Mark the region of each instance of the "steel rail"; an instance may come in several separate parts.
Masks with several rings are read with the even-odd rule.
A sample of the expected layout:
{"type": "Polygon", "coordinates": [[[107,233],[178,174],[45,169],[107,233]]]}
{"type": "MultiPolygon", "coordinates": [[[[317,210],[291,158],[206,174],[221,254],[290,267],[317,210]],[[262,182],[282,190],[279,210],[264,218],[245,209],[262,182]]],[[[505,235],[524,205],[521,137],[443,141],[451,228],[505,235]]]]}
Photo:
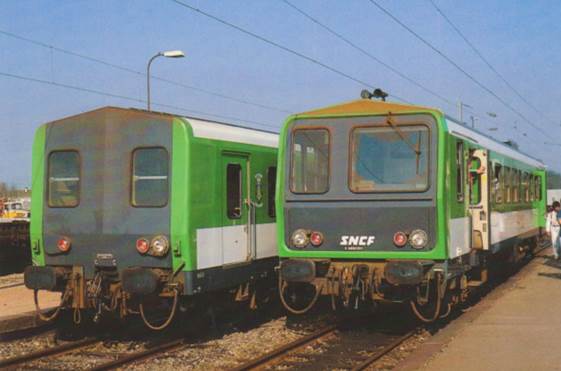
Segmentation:
{"type": "Polygon", "coordinates": [[[12,367],[25,364],[32,361],[45,357],[50,357],[56,355],[60,355],[89,346],[97,342],[101,342],[100,338],[88,338],[84,339],[74,342],[33,352],[10,358],[0,361],[0,369],[8,367],[12,367]]]}
{"type": "Polygon", "coordinates": [[[277,348],[261,356],[251,360],[239,366],[232,369],[232,371],[251,370],[261,367],[278,359],[290,352],[298,348],[302,347],[323,337],[336,331],[338,327],[337,325],[331,325],[305,336],[290,343],[277,348]]]}
{"type": "Polygon", "coordinates": [[[413,330],[398,338],[394,340],[390,343],[382,348],[382,349],[378,351],[358,365],[353,368],[352,371],[359,371],[363,370],[367,368],[371,365],[378,360],[408,339],[416,333],[416,330],[413,330]]]}
{"type": "Polygon", "coordinates": [[[160,344],[140,352],[128,354],[120,357],[116,359],[93,367],[87,370],[91,371],[102,371],[115,369],[124,365],[153,358],[157,356],[162,353],[178,349],[187,345],[184,339],[178,339],[166,343],[160,344]]]}

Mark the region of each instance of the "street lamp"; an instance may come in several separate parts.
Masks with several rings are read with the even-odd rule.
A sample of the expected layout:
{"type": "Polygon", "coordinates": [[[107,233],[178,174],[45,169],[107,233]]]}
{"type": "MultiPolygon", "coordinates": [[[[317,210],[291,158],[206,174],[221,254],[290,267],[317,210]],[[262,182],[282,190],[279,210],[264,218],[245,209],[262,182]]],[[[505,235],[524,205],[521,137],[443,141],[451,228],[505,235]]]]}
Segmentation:
{"type": "Polygon", "coordinates": [[[171,51],[158,52],[157,54],[150,58],[148,62],[147,69],[147,109],[149,112],[151,108],[150,101],[150,68],[152,63],[154,59],[161,56],[169,58],[182,58],[186,55],[180,50],[169,50],[171,51]]]}

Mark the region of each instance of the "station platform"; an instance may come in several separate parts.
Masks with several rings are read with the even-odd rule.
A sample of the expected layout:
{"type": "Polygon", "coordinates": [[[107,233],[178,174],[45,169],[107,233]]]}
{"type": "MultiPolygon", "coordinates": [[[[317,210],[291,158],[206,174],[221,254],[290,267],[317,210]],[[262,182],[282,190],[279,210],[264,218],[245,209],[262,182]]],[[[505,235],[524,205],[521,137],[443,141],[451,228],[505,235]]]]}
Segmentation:
{"type": "Polygon", "coordinates": [[[516,274],[491,292],[478,303],[449,324],[424,343],[395,368],[401,370],[452,370],[457,371],[472,370],[561,370],[561,352],[558,348],[561,343],[561,261],[555,261],[546,257],[549,253],[548,249],[524,267],[516,274]]]}
{"type": "MultiPolygon", "coordinates": [[[[33,290],[27,289],[24,285],[5,288],[0,289],[0,333],[5,332],[24,327],[32,327],[38,323],[39,319],[36,318],[35,307],[33,296],[33,290]]],[[[39,304],[42,309],[46,310],[58,306],[60,299],[60,293],[55,293],[44,291],[39,292],[39,304]]]]}

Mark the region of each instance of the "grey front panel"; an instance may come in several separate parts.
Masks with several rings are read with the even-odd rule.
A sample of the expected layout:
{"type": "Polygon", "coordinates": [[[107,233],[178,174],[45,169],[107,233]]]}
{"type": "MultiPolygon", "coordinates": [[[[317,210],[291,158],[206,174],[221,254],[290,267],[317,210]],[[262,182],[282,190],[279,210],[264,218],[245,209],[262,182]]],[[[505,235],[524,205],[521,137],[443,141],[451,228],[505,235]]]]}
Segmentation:
{"type": "Polygon", "coordinates": [[[171,267],[171,257],[157,258],[138,254],[135,247],[136,240],[140,237],[151,237],[158,234],[169,236],[170,224],[170,206],[147,208],[132,207],[131,202],[131,163],[132,153],[135,148],[158,146],[166,148],[169,154],[171,167],[171,118],[163,116],[153,115],[138,111],[106,108],[49,124],[47,128],[45,162],[51,151],[71,149],[79,152],[81,163],[80,205],[72,208],[51,208],[45,199],[43,228],[47,265],[81,265],[85,267],[87,277],[92,275],[97,254],[104,253],[113,254],[119,269],[134,266],[171,267]],[[70,253],[59,254],[56,245],[61,236],[69,237],[72,242],[70,253]]]}
{"type": "MultiPolygon", "coordinates": [[[[430,131],[428,167],[429,171],[428,188],[421,192],[405,192],[355,193],[349,189],[349,140],[352,129],[358,126],[381,125],[388,117],[384,115],[367,117],[306,119],[293,121],[290,129],[299,128],[327,128],[330,133],[330,147],[329,188],[327,192],[322,194],[298,194],[290,192],[290,160],[286,161],[285,174],[289,175],[285,177],[285,241],[288,247],[292,248],[290,237],[295,230],[300,228],[324,233],[325,241],[320,247],[307,246],[304,250],[324,250],[329,251],[353,248],[366,251],[409,251],[414,250],[408,245],[398,249],[393,243],[393,235],[399,231],[409,233],[416,229],[423,229],[429,236],[428,246],[419,251],[427,251],[435,246],[436,232],[436,180],[438,127],[433,117],[426,114],[414,114],[410,115],[394,115],[391,120],[396,124],[422,124],[427,126],[430,131]],[[375,236],[375,242],[367,246],[357,246],[340,244],[342,236],[375,236]]],[[[292,138],[289,134],[287,148],[291,148],[292,138]]]]}
{"type": "Polygon", "coordinates": [[[402,202],[384,203],[367,201],[365,202],[340,202],[330,203],[313,202],[295,205],[291,204],[285,211],[287,247],[290,246],[290,236],[292,232],[300,228],[308,230],[321,232],[324,236],[324,242],[320,247],[315,247],[310,244],[302,250],[314,251],[318,250],[327,251],[339,251],[343,250],[356,251],[410,251],[415,250],[408,245],[400,248],[394,247],[393,236],[398,231],[409,233],[416,229],[422,229],[428,233],[429,237],[428,245],[421,251],[426,251],[434,247],[436,234],[435,223],[435,208],[431,202],[402,202]],[[349,238],[363,237],[362,244],[346,243],[342,240],[343,235],[349,238]],[[368,242],[368,237],[374,237],[373,242],[368,242]]]}

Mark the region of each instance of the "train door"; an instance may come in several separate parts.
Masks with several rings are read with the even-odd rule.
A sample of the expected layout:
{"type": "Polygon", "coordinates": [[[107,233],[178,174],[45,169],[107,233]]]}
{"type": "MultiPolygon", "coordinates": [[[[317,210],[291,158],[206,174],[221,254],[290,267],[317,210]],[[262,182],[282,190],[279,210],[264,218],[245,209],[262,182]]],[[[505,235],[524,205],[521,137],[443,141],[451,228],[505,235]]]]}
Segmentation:
{"type": "Polygon", "coordinates": [[[231,153],[225,153],[222,157],[223,179],[223,190],[224,204],[222,216],[223,223],[222,242],[222,251],[223,265],[232,264],[245,262],[250,259],[250,229],[249,223],[250,219],[249,196],[249,163],[248,158],[245,154],[231,153]]]}
{"type": "Polygon", "coordinates": [[[472,232],[472,248],[480,250],[488,250],[490,246],[489,227],[489,222],[490,218],[489,211],[489,178],[488,151],[483,149],[471,149],[468,168],[469,172],[469,199],[471,216],[472,232]]]}

